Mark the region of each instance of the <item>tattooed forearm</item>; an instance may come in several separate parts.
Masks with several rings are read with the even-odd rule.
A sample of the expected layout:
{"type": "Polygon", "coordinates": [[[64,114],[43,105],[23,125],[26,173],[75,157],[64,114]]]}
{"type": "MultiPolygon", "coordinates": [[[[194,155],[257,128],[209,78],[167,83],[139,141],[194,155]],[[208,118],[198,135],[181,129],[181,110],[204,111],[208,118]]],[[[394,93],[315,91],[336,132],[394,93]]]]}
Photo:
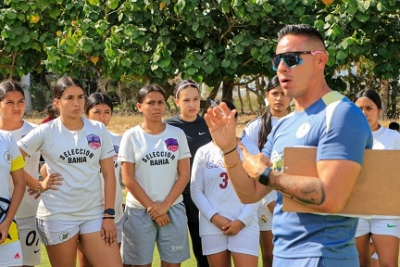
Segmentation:
{"type": "Polygon", "coordinates": [[[316,205],[320,205],[324,203],[326,196],[325,189],[321,180],[317,178],[313,177],[297,177],[295,178],[283,173],[275,173],[270,176],[270,185],[275,189],[287,194],[292,198],[296,200],[305,204],[316,205]]]}
{"type": "Polygon", "coordinates": [[[316,184],[317,187],[319,186],[319,188],[314,188],[313,190],[304,190],[299,196],[295,195],[293,195],[293,198],[297,199],[297,200],[306,204],[319,205],[323,204],[325,200],[326,194],[325,196],[325,191],[323,186],[322,183],[316,184]]]}

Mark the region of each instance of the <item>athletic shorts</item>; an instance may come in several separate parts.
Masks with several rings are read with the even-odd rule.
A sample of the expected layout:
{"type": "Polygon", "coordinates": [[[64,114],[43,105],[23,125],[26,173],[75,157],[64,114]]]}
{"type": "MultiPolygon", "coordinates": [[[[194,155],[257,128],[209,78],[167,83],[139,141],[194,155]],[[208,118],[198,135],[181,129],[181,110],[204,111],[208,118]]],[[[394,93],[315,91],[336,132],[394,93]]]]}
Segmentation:
{"type": "Polygon", "coordinates": [[[155,244],[157,243],[158,250],[162,261],[168,263],[181,263],[190,257],[188,240],[187,221],[184,204],[181,202],[170,208],[167,214],[169,217],[170,223],[160,228],[157,223],[152,219],[145,209],[135,209],[127,206],[125,212],[121,248],[122,260],[125,265],[144,265],[152,263],[155,244]]]}
{"type": "Polygon", "coordinates": [[[23,260],[23,265],[30,266],[41,265],[41,251],[40,253],[41,246],[41,242],[40,235],[37,229],[36,224],[36,215],[31,217],[17,219],[17,222],[19,230],[20,240],[22,250],[23,260]]]}
{"type": "Polygon", "coordinates": [[[300,267],[355,267],[359,266],[359,261],[358,257],[349,259],[332,259],[316,257],[306,258],[282,258],[274,256],[273,259],[273,267],[291,266],[300,267]]]}
{"type": "Polygon", "coordinates": [[[115,224],[117,231],[117,243],[121,243],[122,237],[122,232],[123,224],[124,220],[123,217],[115,224]]]}
{"type": "Polygon", "coordinates": [[[399,219],[364,219],[360,218],[358,224],[356,233],[355,237],[359,237],[370,233],[376,235],[385,235],[394,236],[400,238],[400,223],[399,219]]]}
{"type": "Polygon", "coordinates": [[[257,215],[259,227],[260,231],[271,231],[272,229],[272,221],[273,215],[268,208],[268,207],[260,202],[257,212],[257,215]]]}
{"type": "Polygon", "coordinates": [[[56,245],[67,241],[73,237],[77,234],[87,234],[101,231],[102,224],[103,218],[99,218],[97,219],[88,220],[72,221],[59,221],[45,220],[37,219],[37,227],[39,231],[42,241],[46,246],[51,245],[56,245]]]}
{"type": "Polygon", "coordinates": [[[10,237],[4,240],[4,242],[0,244],[0,266],[22,266],[23,264],[23,259],[21,246],[20,241],[18,238],[18,229],[17,225],[15,221],[14,220],[10,226],[8,236],[10,237]]]}
{"type": "Polygon", "coordinates": [[[206,255],[210,255],[218,253],[227,250],[232,252],[251,255],[258,256],[259,246],[259,233],[255,233],[251,231],[246,231],[246,227],[237,234],[235,235],[214,234],[216,235],[204,235],[201,237],[203,254],[206,255]]]}

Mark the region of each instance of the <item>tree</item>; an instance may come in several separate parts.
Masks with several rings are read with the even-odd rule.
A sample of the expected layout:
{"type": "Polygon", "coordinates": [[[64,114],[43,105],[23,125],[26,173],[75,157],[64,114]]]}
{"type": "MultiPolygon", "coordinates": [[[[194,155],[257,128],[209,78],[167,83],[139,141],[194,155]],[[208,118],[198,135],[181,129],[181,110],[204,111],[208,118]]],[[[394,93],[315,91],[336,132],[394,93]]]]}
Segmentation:
{"type": "Polygon", "coordinates": [[[326,6],[320,1],[308,0],[161,0],[110,0],[106,1],[92,0],[38,0],[34,1],[6,0],[0,11],[0,25],[3,29],[1,43],[5,48],[0,56],[0,64],[17,66],[18,73],[25,73],[33,68],[45,67],[48,71],[78,75],[83,70],[94,76],[109,78],[115,81],[126,82],[137,80],[162,84],[171,92],[173,88],[166,82],[180,72],[183,78],[191,77],[198,82],[204,82],[217,90],[222,81],[227,96],[234,86],[235,78],[244,75],[255,75],[273,76],[270,61],[276,45],[276,33],[284,24],[305,23],[313,25],[325,34],[328,52],[330,56],[326,76],[333,89],[345,90],[345,84],[340,79],[332,79],[336,70],[353,62],[359,62],[362,57],[372,62],[374,76],[384,79],[396,79],[399,75],[399,16],[400,2],[393,0],[336,0],[332,5],[326,6]],[[14,32],[11,26],[20,26],[21,30],[14,32]],[[14,57],[17,63],[12,64],[14,57]]]}

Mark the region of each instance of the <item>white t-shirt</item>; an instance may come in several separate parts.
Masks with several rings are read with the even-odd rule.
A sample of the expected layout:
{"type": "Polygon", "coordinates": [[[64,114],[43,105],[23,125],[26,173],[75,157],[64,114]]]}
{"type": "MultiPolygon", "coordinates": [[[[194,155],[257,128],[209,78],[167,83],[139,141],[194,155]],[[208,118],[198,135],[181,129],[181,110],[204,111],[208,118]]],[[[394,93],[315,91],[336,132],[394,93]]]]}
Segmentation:
{"type": "MultiPolygon", "coordinates": [[[[237,219],[244,223],[247,229],[256,233],[260,232],[257,219],[257,210],[260,202],[249,204],[243,204],[239,199],[229,179],[220,150],[212,141],[204,146],[200,147],[196,153],[192,169],[191,180],[191,195],[193,200],[200,212],[199,217],[199,226],[200,236],[215,234],[221,234],[221,230],[214,224],[210,221],[213,215],[217,213],[227,218],[232,221],[237,219]]],[[[258,152],[255,146],[256,151],[249,150],[250,153],[258,152]]]]}
{"type": "MultiPolygon", "coordinates": [[[[400,134],[396,131],[381,126],[377,131],[373,131],[372,133],[373,137],[373,145],[372,149],[381,150],[400,150],[400,134]]],[[[386,216],[372,215],[374,216],[370,216],[374,219],[396,219],[400,218],[400,216],[386,216]]]]}
{"type": "MultiPolygon", "coordinates": [[[[16,219],[20,219],[29,217],[36,216],[37,210],[39,204],[40,198],[35,199],[35,195],[31,195],[25,191],[25,193],[16,215],[16,219]]],[[[36,179],[38,179],[38,170],[40,158],[40,152],[36,152],[30,156],[26,157],[25,160],[26,165],[25,170],[29,174],[36,179]]],[[[13,136],[16,141],[18,141],[24,137],[28,133],[38,125],[25,121],[23,121],[22,127],[18,129],[13,131],[9,131],[13,136]]],[[[10,183],[10,190],[13,191],[13,183],[10,183]]]]}
{"type": "MultiPolygon", "coordinates": [[[[147,133],[138,125],[125,132],[122,137],[118,159],[122,162],[129,162],[135,164],[135,178],[140,185],[152,201],[164,201],[170,192],[178,177],[178,162],[179,160],[191,157],[190,152],[185,134],[182,130],[176,127],[166,124],[166,128],[161,134],[153,135],[147,133]]],[[[129,192],[126,199],[126,204],[130,207],[143,210],[144,206],[129,192]]],[[[177,204],[183,200],[182,195],[180,195],[173,205],[177,204]]]]}
{"type": "MultiPolygon", "coordinates": [[[[115,223],[119,222],[123,215],[122,204],[123,203],[122,190],[120,182],[120,170],[121,166],[119,161],[118,160],[118,156],[120,143],[123,136],[110,132],[109,131],[115,153],[113,157],[114,162],[114,166],[116,181],[116,189],[115,208],[114,206],[115,212],[115,223]]],[[[101,175],[102,186],[104,189],[104,180],[102,174],[102,173],[99,174],[101,175]]],[[[104,194],[104,190],[103,188],[103,192],[104,194]]]]}
{"type": "Polygon", "coordinates": [[[76,221],[74,220],[88,220],[102,217],[104,210],[104,203],[101,182],[101,177],[99,172],[100,166],[98,161],[115,156],[115,151],[111,141],[110,135],[103,123],[92,121],[85,118],[81,118],[84,125],[82,129],[77,131],[71,131],[66,128],[59,117],[45,124],[42,124],[34,129],[17,143],[29,156],[37,151],[41,152],[46,163],[48,174],[56,173],[60,173],[64,179],[61,186],[56,190],[47,190],[42,195],[37,214],[37,218],[45,220],[76,221]]]}
{"type": "MultiPolygon", "coordinates": [[[[243,143],[247,143],[248,142],[253,144],[258,147],[258,137],[259,131],[261,127],[262,117],[260,116],[255,119],[249,122],[243,130],[242,136],[241,138],[243,143]]],[[[271,116],[271,126],[274,127],[279,120],[280,118],[271,116]]]]}
{"type": "Polygon", "coordinates": [[[21,155],[18,147],[15,140],[12,135],[12,134],[6,131],[0,130],[0,170],[2,175],[0,175],[0,223],[6,218],[4,211],[8,210],[9,204],[11,197],[11,193],[9,185],[10,181],[9,176],[10,172],[20,169],[25,167],[25,163],[21,155]]]}

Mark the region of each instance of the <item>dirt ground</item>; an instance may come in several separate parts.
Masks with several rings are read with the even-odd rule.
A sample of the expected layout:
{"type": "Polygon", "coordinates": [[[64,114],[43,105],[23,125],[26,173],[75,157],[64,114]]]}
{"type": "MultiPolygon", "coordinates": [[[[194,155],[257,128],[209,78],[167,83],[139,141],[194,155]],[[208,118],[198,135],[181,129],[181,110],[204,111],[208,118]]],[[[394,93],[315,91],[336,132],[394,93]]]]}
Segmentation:
{"type": "MultiPolygon", "coordinates": [[[[107,128],[112,132],[119,134],[123,134],[127,130],[141,123],[143,119],[141,115],[129,115],[115,114],[112,118],[107,128]]],[[[239,115],[237,131],[237,135],[240,137],[243,129],[249,121],[257,117],[257,115],[250,115],[247,114],[243,115],[239,115]]],[[[37,123],[35,124],[40,124],[43,119],[46,118],[44,114],[31,113],[27,115],[25,119],[30,122],[37,123]]],[[[172,115],[168,115],[164,117],[167,118],[172,115]]]]}

